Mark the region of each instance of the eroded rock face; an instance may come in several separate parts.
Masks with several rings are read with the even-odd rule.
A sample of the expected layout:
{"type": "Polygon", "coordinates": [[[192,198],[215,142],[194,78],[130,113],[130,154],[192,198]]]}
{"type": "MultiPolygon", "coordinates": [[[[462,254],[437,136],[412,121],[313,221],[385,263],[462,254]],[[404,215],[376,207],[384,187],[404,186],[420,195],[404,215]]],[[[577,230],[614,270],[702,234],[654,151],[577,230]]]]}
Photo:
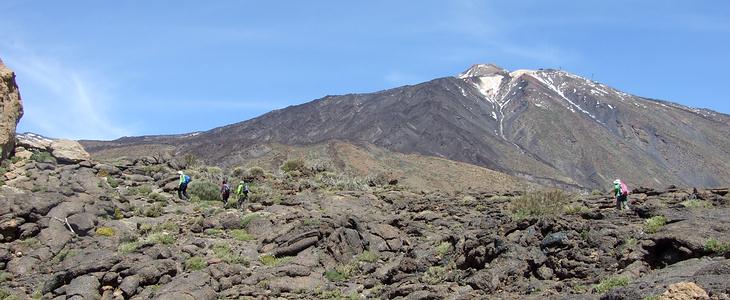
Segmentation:
{"type": "Polygon", "coordinates": [[[17,123],[23,115],[22,103],[18,87],[15,81],[15,76],[14,72],[7,68],[0,59],[0,146],[2,150],[0,154],[0,160],[7,158],[14,151],[15,143],[15,134],[17,123]]]}

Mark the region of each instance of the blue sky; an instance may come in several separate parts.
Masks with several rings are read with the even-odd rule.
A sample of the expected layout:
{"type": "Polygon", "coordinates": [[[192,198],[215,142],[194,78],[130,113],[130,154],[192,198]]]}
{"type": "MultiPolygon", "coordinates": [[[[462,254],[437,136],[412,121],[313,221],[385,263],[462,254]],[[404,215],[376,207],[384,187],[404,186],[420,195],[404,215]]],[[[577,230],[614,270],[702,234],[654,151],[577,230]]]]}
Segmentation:
{"type": "Polygon", "coordinates": [[[375,91],[457,74],[475,63],[494,63],[511,70],[525,68],[558,68],[588,77],[632,94],[730,113],[730,97],[727,91],[730,65],[730,1],[622,1],[478,1],[468,0],[434,1],[107,1],[27,1],[3,0],[0,4],[0,57],[16,72],[26,110],[18,130],[76,139],[112,139],[127,135],[166,134],[198,131],[246,120],[270,111],[329,95],[375,91]]]}

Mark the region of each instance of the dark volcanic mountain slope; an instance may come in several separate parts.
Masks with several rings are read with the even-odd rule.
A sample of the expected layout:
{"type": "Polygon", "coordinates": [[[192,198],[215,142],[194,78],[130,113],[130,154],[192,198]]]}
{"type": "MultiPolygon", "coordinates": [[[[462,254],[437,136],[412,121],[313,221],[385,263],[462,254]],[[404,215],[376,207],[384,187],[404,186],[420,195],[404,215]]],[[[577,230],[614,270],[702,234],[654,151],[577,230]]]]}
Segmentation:
{"type": "MultiPolygon", "coordinates": [[[[242,148],[262,143],[282,143],[292,145],[316,144],[335,139],[359,143],[371,143],[393,151],[431,155],[475,164],[540,182],[596,187],[604,186],[616,177],[624,178],[635,185],[660,186],[671,184],[702,186],[726,185],[730,183],[730,116],[709,111],[693,109],[675,104],[633,96],[592,81],[558,70],[521,70],[509,72],[493,65],[476,65],[457,77],[442,78],[420,84],[373,93],[326,97],[312,102],[275,111],[251,120],[184,137],[158,137],[115,144],[160,143],[178,145],[182,151],[191,151],[215,163],[232,164],[241,159],[238,154],[242,148]]],[[[102,143],[93,145],[100,149],[110,145],[102,143]]]]}

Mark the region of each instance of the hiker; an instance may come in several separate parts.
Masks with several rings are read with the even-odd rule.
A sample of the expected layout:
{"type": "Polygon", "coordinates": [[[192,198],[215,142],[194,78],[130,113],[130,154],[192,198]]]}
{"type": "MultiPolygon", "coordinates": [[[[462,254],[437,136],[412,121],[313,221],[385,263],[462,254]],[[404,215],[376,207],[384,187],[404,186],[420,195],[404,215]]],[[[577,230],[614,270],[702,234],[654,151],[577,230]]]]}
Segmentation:
{"type": "Polygon", "coordinates": [[[228,199],[230,195],[230,187],[227,183],[227,181],[225,178],[222,182],[221,188],[220,190],[221,198],[224,204],[226,204],[228,203],[228,199]]]}
{"type": "Polygon", "coordinates": [[[235,193],[237,195],[238,201],[238,209],[242,209],[244,201],[247,199],[247,196],[249,192],[248,185],[245,181],[242,180],[237,187],[235,193]]]}
{"type": "Polygon", "coordinates": [[[616,206],[618,210],[629,209],[628,200],[628,192],[629,194],[628,188],[620,179],[616,179],[613,183],[614,183],[614,194],[616,198],[616,206]]]}
{"type": "Polygon", "coordinates": [[[189,183],[191,180],[190,176],[184,174],[182,170],[177,172],[180,176],[179,183],[178,191],[178,195],[179,199],[184,200],[188,200],[189,198],[188,194],[187,193],[187,187],[189,183]]]}

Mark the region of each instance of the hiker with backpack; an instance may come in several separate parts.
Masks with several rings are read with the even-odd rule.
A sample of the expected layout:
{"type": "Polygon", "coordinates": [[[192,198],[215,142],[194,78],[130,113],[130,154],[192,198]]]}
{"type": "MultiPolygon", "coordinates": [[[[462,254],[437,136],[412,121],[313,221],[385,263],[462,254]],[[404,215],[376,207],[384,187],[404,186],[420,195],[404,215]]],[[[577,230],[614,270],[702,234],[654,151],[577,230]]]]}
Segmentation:
{"type": "Polygon", "coordinates": [[[616,200],[616,206],[618,210],[626,209],[630,209],[628,203],[628,196],[629,192],[628,187],[619,179],[617,179],[613,182],[614,186],[614,193],[616,200]]]}
{"type": "Polygon", "coordinates": [[[237,187],[235,193],[237,196],[238,200],[237,205],[238,203],[238,209],[241,209],[243,206],[243,204],[247,198],[249,191],[248,184],[244,181],[242,180],[237,187]]]}
{"type": "Polygon", "coordinates": [[[221,198],[225,206],[226,204],[227,206],[229,195],[230,197],[230,187],[227,183],[227,181],[225,178],[222,182],[221,188],[220,190],[221,198]]]}
{"type": "Polygon", "coordinates": [[[184,200],[189,200],[189,197],[187,193],[187,187],[191,180],[190,176],[183,174],[185,173],[181,170],[177,172],[180,176],[178,190],[178,195],[179,199],[184,200]]]}

